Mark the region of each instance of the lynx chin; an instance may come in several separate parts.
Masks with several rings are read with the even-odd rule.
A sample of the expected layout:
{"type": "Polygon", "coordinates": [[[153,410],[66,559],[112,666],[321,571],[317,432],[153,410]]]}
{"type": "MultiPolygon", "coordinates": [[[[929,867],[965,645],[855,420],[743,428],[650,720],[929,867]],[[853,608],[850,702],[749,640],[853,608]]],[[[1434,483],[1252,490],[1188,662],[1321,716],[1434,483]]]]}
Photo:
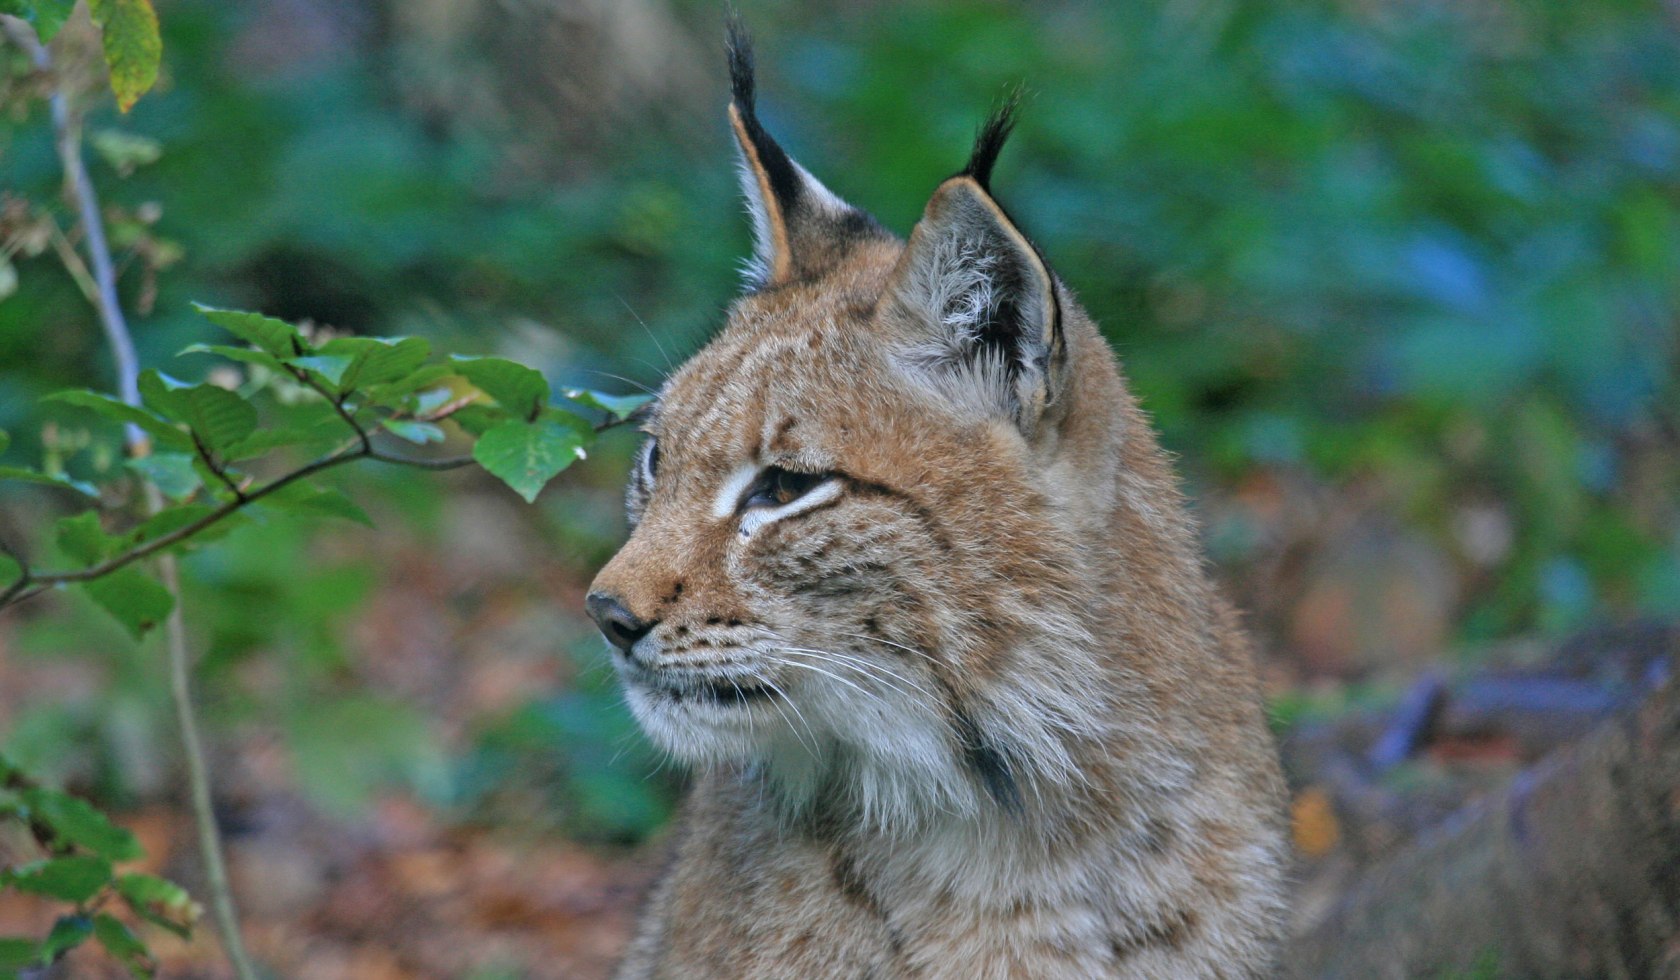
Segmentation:
{"type": "Polygon", "coordinates": [[[1283,918],[1283,784],[1238,617],[1210,585],[1176,479],[1096,326],[993,195],[989,175],[1014,121],[1009,105],[983,125],[966,167],[937,186],[907,243],[835,195],[786,154],[756,119],[752,55],[741,31],[731,28],[729,121],[739,145],[741,177],[757,244],[722,332],[669,379],[643,417],[646,436],[627,491],[633,534],[593,583],[586,605],[608,639],[632,709],[651,740],[695,771],[670,869],[655,891],[619,974],[625,978],[1170,978],[1263,976],[1270,973],[1283,918]]]}

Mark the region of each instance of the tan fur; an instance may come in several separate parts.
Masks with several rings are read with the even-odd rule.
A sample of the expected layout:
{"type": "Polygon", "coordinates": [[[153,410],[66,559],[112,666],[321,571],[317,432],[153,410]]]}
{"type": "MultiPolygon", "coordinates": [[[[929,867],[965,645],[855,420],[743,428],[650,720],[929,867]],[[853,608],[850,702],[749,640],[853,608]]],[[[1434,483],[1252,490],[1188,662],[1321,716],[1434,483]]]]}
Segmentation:
{"type": "MultiPolygon", "coordinates": [[[[1281,778],[1237,618],[1210,586],[1176,482],[1105,341],[1062,284],[1044,282],[1061,306],[1050,369],[1013,418],[995,406],[997,364],[942,369],[923,356],[937,317],[917,314],[912,266],[930,247],[872,234],[844,244],[821,274],[786,277],[786,255],[764,256],[783,280],[736,302],[723,332],[666,383],[646,426],[658,449],[656,473],[632,490],[633,536],[592,585],[653,628],[618,660],[632,707],[653,741],[696,770],[672,866],[652,897],[621,977],[785,977],[1247,977],[1268,974],[1281,921],[1281,778]],[[733,509],[728,493],[763,465],[834,476],[799,513],[733,509]],[[726,683],[776,692],[737,704],[669,694],[664,684],[726,683]]],[[[963,177],[940,189],[917,236],[933,235],[938,213],[963,177]]],[[[996,208],[979,185],[961,190],[996,208]]]]}

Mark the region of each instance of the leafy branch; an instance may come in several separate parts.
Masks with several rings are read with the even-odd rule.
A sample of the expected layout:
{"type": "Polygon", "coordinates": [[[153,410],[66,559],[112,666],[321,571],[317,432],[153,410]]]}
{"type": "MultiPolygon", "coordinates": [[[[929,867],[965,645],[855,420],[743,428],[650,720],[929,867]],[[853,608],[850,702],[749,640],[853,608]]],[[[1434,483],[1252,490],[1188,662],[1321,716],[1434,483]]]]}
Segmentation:
{"type": "MultiPolygon", "coordinates": [[[[150,557],[187,545],[246,509],[286,497],[285,492],[330,469],[361,460],[439,471],[479,465],[531,501],[542,486],[585,452],[592,436],[627,421],[645,399],[574,390],[565,393],[572,408],[552,406],[549,383],[535,370],[501,358],[456,356],[447,364],[426,364],[431,346],[421,338],[336,338],[316,346],[294,325],[255,313],[199,307],[205,317],[246,342],[246,346],[194,345],[182,353],[213,354],[248,365],[260,379],[235,391],[208,383],[189,385],[155,371],[144,372],[137,383],[140,405],[88,390],[60,391],[46,399],[81,408],[143,432],[159,449],[146,462],[129,464],[170,485],[176,501],[125,535],[111,535],[80,516],[59,522],[60,548],[87,563],[81,568],[40,571],[13,550],[7,552],[18,569],[0,592],[0,609],[61,586],[96,582],[150,557]],[[273,451],[323,440],[323,421],[338,422],[337,447],[258,485],[233,464],[273,451]],[[375,438],[380,431],[420,444],[443,440],[446,419],[476,438],[472,455],[425,457],[387,451],[375,438]],[[280,409],[287,381],[316,399],[284,406],[290,417],[279,425],[262,429],[253,400],[272,392],[280,409]],[[601,416],[587,421],[580,410],[601,416]]],[[[332,491],[315,489],[280,505],[366,521],[358,508],[332,491]]],[[[157,619],[150,608],[95,590],[93,597],[138,635],[157,619]]],[[[67,476],[17,467],[0,467],[0,477],[78,488],[67,476]]]]}
{"type": "MultiPolygon", "coordinates": [[[[170,681],[210,896],[228,956],[242,979],[257,976],[243,945],[211,801],[209,776],[191,698],[190,665],[174,554],[233,524],[251,507],[268,507],[368,521],[361,509],[337,492],[309,486],[308,478],[360,458],[439,471],[477,463],[529,501],[604,428],[624,422],[640,401],[572,390],[569,408],[550,404],[552,393],[541,373],[500,358],[454,358],[447,364],[427,364],[431,346],[422,339],[334,338],[316,345],[293,325],[256,314],[200,307],[204,315],[245,342],[244,346],[195,346],[182,353],[209,353],[248,367],[248,380],[235,386],[183,383],[157,371],[140,373],[93,184],[83,161],[81,118],[46,46],[73,9],[75,0],[0,0],[0,32],[26,52],[36,71],[47,81],[54,135],[67,190],[80,219],[85,259],[53,223],[58,254],[97,312],[115,362],[118,397],[86,390],[57,392],[50,399],[121,423],[128,452],[126,488],[143,503],[139,522],[121,533],[107,532],[101,511],[89,509],[59,520],[55,527],[58,548],[81,568],[37,572],[19,549],[0,543],[0,610],[66,584],[78,586],[138,638],[162,622],[167,625],[170,681]],[[379,431],[421,445],[445,440],[445,419],[474,440],[471,456],[432,458],[387,453],[374,439],[379,431]],[[260,485],[242,466],[281,450],[303,449],[315,459],[260,485]],[[159,583],[137,564],[155,557],[159,583]],[[578,410],[603,412],[605,419],[591,424],[578,410]]],[[[0,886],[73,903],[43,940],[0,936],[0,978],[52,963],[93,937],[135,976],[153,976],[157,967],[145,943],[108,909],[123,902],[136,916],[187,937],[200,912],[181,888],[151,875],[116,873],[113,863],[139,857],[138,843],[86,803],[34,783],[0,758],[0,820],[22,822],[47,856],[40,861],[0,868],[0,886]]],[[[119,106],[124,112],[156,80],[160,47],[151,0],[88,0],[119,106]]],[[[0,478],[61,487],[103,502],[112,495],[66,473],[55,451],[40,468],[0,465],[0,478]]],[[[10,440],[0,431],[0,454],[10,440]]]]}

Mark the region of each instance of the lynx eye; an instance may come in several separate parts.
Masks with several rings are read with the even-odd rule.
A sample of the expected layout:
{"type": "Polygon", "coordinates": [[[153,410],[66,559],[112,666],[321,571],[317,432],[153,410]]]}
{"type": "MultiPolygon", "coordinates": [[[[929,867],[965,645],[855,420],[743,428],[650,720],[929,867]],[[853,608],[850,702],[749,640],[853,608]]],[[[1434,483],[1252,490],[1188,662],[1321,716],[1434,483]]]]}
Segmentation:
{"type": "Polygon", "coordinates": [[[799,472],[772,466],[766,468],[744,494],[740,505],[742,509],[780,507],[792,503],[829,478],[829,474],[799,472]]]}
{"type": "Polygon", "coordinates": [[[649,438],[642,452],[642,475],[645,483],[651,484],[657,473],[659,458],[659,451],[656,439],[649,438]]]}

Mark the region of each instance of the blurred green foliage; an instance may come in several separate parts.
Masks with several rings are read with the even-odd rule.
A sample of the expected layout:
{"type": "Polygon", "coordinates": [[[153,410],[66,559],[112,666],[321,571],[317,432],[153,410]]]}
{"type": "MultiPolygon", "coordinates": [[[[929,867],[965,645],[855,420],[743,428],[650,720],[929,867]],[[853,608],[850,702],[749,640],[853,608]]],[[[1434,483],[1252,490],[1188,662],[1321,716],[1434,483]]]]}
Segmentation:
{"type": "MultiPolygon", "coordinates": [[[[960,164],[977,120],[1015,84],[1029,87],[1021,125],[994,184],[1117,346],[1133,383],[1200,489],[1234,488],[1267,471],[1292,473],[1328,486],[1371,485],[1381,506],[1433,538],[1463,571],[1460,640],[1567,629],[1593,617],[1680,613],[1680,391],[1675,372],[1680,291],[1680,63],[1673,12],[1650,2],[1388,3],[1182,0],[1153,4],[960,2],[741,7],[759,38],[761,114],[796,157],[836,191],[906,233],[934,185],[960,164]],[[1490,556],[1468,555],[1457,520],[1467,503],[1495,507],[1511,530],[1509,544],[1490,556]]],[[[606,145],[579,149],[519,127],[474,126],[473,113],[416,97],[416,72],[464,76],[529,53],[479,42],[440,56],[383,3],[348,4],[367,16],[355,40],[293,64],[247,64],[257,46],[287,43],[264,18],[276,5],[177,0],[164,10],[165,81],[127,116],[95,115],[93,137],[111,149],[94,174],[140,259],[161,257],[152,297],[139,274],[125,278],[146,364],[209,334],[189,300],[253,309],[361,333],[425,335],[452,349],[496,352],[541,368],[551,382],[622,391],[651,383],[717,325],[747,243],[724,126],[719,11],[695,0],[674,6],[712,83],[682,108],[693,120],[614,115],[606,145]],[[546,171],[509,165],[499,136],[513,128],[555,161],[546,171]]],[[[644,757],[613,758],[627,725],[608,688],[581,688],[478,723],[470,744],[446,760],[401,708],[346,686],[342,634],[377,572],[361,559],[321,568],[307,531],[279,522],[235,531],[217,557],[195,556],[188,569],[222,709],[239,715],[238,659],[261,647],[301,670],[296,704],[242,706],[285,715],[339,683],[338,721],[293,717],[293,730],[356,728],[372,742],[313,777],[325,798],[353,804],[372,769],[468,806],[542,781],[590,835],[629,838],[657,822],[661,806],[644,757]]],[[[16,289],[0,303],[0,423],[33,455],[46,422],[64,439],[75,419],[34,399],[61,386],[107,387],[101,341],[75,285],[50,255],[15,253],[16,289]]],[[[543,501],[543,532],[580,579],[610,550],[618,526],[615,483],[630,442],[620,439],[543,501]]],[[[0,187],[54,203],[57,172],[42,107],[0,121],[0,187]]],[[[86,619],[28,622],[25,646],[107,662],[111,700],[136,698],[130,641],[86,619]]],[[[46,706],[5,725],[9,743],[41,730],[86,732],[133,716],[46,706]]],[[[358,473],[387,501],[377,516],[405,515],[435,542],[438,502],[401,481],[358,473]]],[[[1218,560],[1240,565],[1260,544],[1231,528],[1209,528],[1218,560]]]]}

